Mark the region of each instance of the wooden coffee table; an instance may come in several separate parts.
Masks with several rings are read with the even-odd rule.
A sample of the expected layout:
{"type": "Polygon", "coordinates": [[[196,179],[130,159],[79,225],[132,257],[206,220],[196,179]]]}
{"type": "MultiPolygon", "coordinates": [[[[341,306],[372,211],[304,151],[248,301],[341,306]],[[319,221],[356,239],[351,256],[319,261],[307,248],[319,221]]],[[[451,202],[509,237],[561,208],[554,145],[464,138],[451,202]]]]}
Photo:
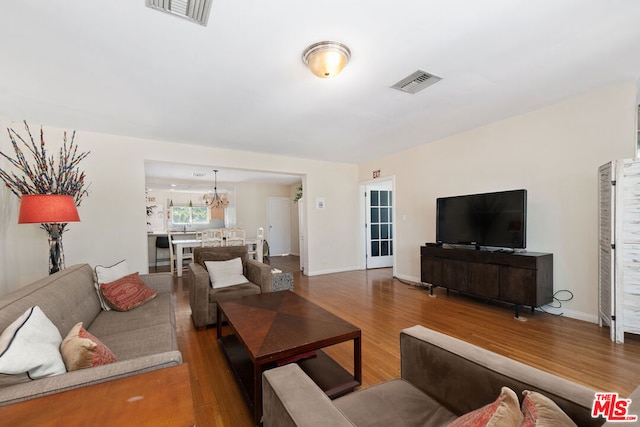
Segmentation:
{"type": "Polygon", "coordinates": [[[361,354],[361,331],[356,327],[290,291],[282,291],[244,297],[232,300],[219,302],[217,306],[217,337],[235,376],[244,394],[256,424],[260,422],[262,411],[262,371],[275,367],[291,358],[315,351],[315,355],[297,362],[302,368],[331,399],[349,392],[361,384],[362,375],[361,354]],[[353,375],[319,349],[350,340],[354,341],[354,370],[353,375]],[[222,322],[225,318],[234,334],[222,336],[222,322]]]}

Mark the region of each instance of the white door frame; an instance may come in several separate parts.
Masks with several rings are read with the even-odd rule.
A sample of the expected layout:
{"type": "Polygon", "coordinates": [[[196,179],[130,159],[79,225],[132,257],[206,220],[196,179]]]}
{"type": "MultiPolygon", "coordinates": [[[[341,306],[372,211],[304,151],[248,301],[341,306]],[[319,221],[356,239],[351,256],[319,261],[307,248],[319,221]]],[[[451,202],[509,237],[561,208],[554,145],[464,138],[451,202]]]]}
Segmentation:
{"type": "Polygon", "coordinates": [[[366,256],[367,252],[366,243],[366,200],[365,195],[367,186],[374,184],[378,184],[385,181],[391,181],[392,199],[392,224],[393,246],[393,275],[396,276],[397,260],[396,254],[398,247],[398,241],[396,229],[396,215],[397,211],[396,200],[395,175],[392,176],[381,178],[360,182],[360,186],[359,190],[360,196],[360,241],[362,242],[361,251],[360,264],[363,270],[367,268],[367,261],[366,256]]]}

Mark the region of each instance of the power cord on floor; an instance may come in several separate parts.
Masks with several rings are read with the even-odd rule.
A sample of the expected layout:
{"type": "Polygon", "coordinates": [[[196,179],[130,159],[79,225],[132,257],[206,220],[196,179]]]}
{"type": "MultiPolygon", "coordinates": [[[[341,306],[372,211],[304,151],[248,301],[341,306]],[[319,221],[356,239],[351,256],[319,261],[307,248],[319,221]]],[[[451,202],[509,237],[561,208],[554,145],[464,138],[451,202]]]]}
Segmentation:
{"type": "Polygon", "coordinates": [[[400,278],[396,276],[393,276],[393,280],[394,279],[406,285],[411,287],[415,290],[429,290],[431,285],[427,285],[422,283],[419,284],[412,282],[407,281],[400,278]]]}
{"type": "MultiPolygon", "coordinates": [[[[562,309],[562,303],[572,300],[574,298],[574,294],[569,290],[563,289],[555,292],[552,297],[553,300],[552,303],[539,307],[539,310],[545,313],[557,316],[561,316],[565,313],[552,313],[545,310],[544,307],[548,307],[554,309],[562,309]],[[569,295],[563,298],[558,295],[564,293],[569,295]]],[[[424,284],[422,283],[418,284],[404,280],[396,276],[393,276],[393,280],[394,279],[416,290],[429,291],[432,285],[424,284]]]]}
{"type": "Polygon", "coordinates": [[[570,291],[565,289],[556,291],[553,295],[553,301],[550,303],[543,306],[539,307],[540,310],[548,314],[559,316],[565,315],[563,312],[559,313],[552,313],[545,310],[544,307],[548,307],[554,309],[562,309],[562,303],[572,300],[574,298],[574,294],[570,291]],[[566,293],[569,295],[565,298],[561,298],[557,295],[562,293],[566,293]]]}

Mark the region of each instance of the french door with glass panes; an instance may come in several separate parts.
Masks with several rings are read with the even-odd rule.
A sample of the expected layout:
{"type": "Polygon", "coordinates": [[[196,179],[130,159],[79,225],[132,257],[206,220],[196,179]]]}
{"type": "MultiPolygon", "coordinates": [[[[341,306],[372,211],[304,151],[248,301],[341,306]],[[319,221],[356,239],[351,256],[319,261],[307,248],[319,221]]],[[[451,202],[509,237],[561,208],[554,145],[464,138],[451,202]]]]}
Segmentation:
{"type": "Polygon", "coordinates": [[[366,247],[367,247],[366,268],[375,268],[390,267],[393,265],[392,202],[392,182],[389,181],[372,184],[367,184],[365,188],[366,209],[366,234],[367,238],[366,247]]]}

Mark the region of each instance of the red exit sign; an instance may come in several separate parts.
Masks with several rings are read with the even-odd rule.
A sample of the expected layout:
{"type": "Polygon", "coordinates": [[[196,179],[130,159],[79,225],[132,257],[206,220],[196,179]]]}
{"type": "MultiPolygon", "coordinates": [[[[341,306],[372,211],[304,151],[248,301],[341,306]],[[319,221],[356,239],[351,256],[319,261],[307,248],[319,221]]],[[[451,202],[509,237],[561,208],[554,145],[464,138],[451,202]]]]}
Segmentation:
{"type": "Polygon", "coordinates": [[[379,168],[378,170],[374,170],[373,173],[373,178],[375,179],[380,177],[380,172],[381,172],[379,168]]]}

